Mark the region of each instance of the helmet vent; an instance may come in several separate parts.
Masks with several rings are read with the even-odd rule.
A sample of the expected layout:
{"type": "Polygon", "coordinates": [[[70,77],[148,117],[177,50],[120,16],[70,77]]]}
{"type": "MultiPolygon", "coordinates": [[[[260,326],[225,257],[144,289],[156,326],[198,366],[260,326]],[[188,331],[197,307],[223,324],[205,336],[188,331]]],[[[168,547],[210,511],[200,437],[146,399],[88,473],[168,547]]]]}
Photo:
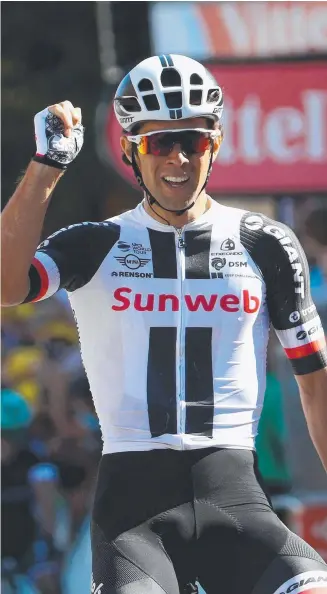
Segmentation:
{"type": "Polygon", "coordinates": [[[182,94],[179,90],[178,92],[174,92],[166,93],[164,94],[166,102],[167,107],[170,109],[177,109],[182,107],[182,94]]]}
{"type": "Polygon", "coordinates": [[[173,68],[164,68],[161,74],[161,83],[163,87],[180,87],[182,86],[180,74],[173,68]]]}
{"type": "Polygon", "coordinates": [[[142,97],[146,107],[148,111],[153,111],[160,110],[160,108],[158,100],[156,95],[154,94],[150,94],[152,95],[146,95],[142,97]]]}
{"type": "Polygon", "coordinates": [[[219,87],[214,89],[209,89],[207,97],[207,102],[210,103],[217,103],[220,98],[221,94],[219,87]]]}
{"type": "Polygon", "coordinates": [[[127,113],[139,112],[141,111],[141,107],[138,101],[135,97],[122,97],[118,99],[115,99],[119,106],[121,106],[127,113]]]}
{"type": "Polygon", "coordinates": [[[190,84],[195,85],[203,85],[203,80],[198,74],[194,73],[190,76],[190,84]]]}
{"type": "Polygon", "coordinates": [[[151,81],[151,80],[144,78],[139,82],[138,87],[139,91],[149,91],[153,90],[153,85],[151,81]]]}
{"type": "Polygon", "coordinates": [[[191,90],[190,93],[190,104],[193,105],[201,105],[202,99],[202,90],[191,90]]]}

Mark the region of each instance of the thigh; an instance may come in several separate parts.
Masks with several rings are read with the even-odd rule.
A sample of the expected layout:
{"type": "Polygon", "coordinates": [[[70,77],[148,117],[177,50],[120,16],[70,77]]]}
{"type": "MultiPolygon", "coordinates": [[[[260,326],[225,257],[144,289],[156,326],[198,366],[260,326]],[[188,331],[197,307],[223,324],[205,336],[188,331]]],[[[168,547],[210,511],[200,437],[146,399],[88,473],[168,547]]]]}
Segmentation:
{"type": "Polygon", "coordinates": [[[92,581],[91,590],[92,594],[180,594],[179,586],[173,565],[161,544],[159,539],[146,525],[140,526],[123,533],[110,542],[107,541],[99,526],[93,522],[91,530],[92,554],[92,581]]]}
{"type": "Polygon", "coordinates": [[[215,453],[197,462],[194,468],[194,481],[196,493],[195,508],[198,533],[197,552],[198,579],[207,594],[285,594],[302,592],[294,584],[304,580],[304,588],[319,579],[319,587],[327,582],[326,565],[317,553],[283,524],[273,510],[264,490],[258,470],[256,457],[253,452],[227,451],[215,453]],[[291,581],[283,590],[283,585],[293,578],[301,575],[296,583],[291,581]]]}
{"type": "Polygon", "coordinates": [[[203,536],[199,548],[199,566],[198,579],[207,594],[216,594],[221,591],[225,594],[280,594],[299,593],[302,589],[296,589],[295,583],[303,585],[312,584],[326,587],[324,590],[310,590],[310,594],[327,593],[327,567],[318,554],[305,542],[286,528],[273,512],[259,510],[247,505],[247,509],[230,508],[221,513],[217,511],[211,527],[203,536]]]}
{"type": "Polygon", "coordinates": [[[118,455],[110,455],[101,461],[92,517],[93,593],[102,594],[179,594],[180,569],[184,567],[178,554],[173,560],[170,554],[176,552],[169,535],[178,534],[179,520],[174,517],[174,510],[190,505],[191,493],[186,479],[185,468],[176,453],[163,450],[151,452],[135,452],[118,455]]]}

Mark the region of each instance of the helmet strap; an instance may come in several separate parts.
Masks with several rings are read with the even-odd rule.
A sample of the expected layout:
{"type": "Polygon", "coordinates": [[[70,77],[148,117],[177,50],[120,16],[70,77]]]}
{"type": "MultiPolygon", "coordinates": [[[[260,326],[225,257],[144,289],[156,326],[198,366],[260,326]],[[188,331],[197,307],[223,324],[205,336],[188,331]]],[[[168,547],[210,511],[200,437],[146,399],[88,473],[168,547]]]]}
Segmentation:
{"type": "Polygon", "coordinates": [[[210,158],[209,165],[205,181],[201,189],[196,197],[191,204],[184,208],[180,210],[169,209],[162,206],[159,202],[149,191],[144,183],[141,172],[137,163],[135,154],[137,149],[133,143],[132,150],[132,161],[131,163],[135,177],[137,181],[140,186],[144,191],[149,205],[152,209],[153,204],[157,204],[160,208],[168,212],[174,213],[175,215],[180,216],[193,207],[199,197],[207,185],[212,169],[213,158],[214,150],[214,144],[212,139],[211,141],[210,158]]]}

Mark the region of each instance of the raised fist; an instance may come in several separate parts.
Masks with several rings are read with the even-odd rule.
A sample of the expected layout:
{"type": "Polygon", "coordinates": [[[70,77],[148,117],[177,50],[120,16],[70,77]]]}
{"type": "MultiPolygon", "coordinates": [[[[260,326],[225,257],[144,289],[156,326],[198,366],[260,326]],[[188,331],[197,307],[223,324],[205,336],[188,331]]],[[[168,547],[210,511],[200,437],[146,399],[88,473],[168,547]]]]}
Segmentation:
{"type": "Polygon", "coordinates": [[[69,163],[74,160],[82,148],[84,137],[84,128],[81,123],[81,112],[80,108],[75,108],[69,100],[50,106],[35,115],[34,121],[37,150],[33,160],[62,169],[66,169],[69,163]]]}

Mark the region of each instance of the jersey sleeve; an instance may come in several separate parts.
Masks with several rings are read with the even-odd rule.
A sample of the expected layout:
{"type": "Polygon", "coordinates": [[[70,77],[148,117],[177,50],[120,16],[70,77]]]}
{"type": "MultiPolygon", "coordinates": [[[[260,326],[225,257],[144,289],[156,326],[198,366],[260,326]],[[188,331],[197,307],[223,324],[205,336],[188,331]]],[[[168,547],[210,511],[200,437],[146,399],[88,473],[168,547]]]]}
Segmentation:
{"type": "Polygon", "coordinates": [[[113,246],[119,238],[121,228],[116,224],[109,221],[99,223],[90,222],[72,225],[56,232],[40,244],[36,252],[29,271],[30,289],[24,303],[40,301],[51,296],[62,288],[70,292],[82,287],[90,281],[113,246]]]}
{"type": "Polygon", "coordinates": [[[272,324],[296,375],[302,375],[316,371],[327,366],[327,356],[325,336],[321,321],[311,297],[309,269],[307,259],[300,243],[296,236],[290,228],[283,224],[272,220],[262,215],[247,212],[242,218],[240,233],[242,243],[261,272],[266,286],[266,298],[269,315],[272,324]]]}

